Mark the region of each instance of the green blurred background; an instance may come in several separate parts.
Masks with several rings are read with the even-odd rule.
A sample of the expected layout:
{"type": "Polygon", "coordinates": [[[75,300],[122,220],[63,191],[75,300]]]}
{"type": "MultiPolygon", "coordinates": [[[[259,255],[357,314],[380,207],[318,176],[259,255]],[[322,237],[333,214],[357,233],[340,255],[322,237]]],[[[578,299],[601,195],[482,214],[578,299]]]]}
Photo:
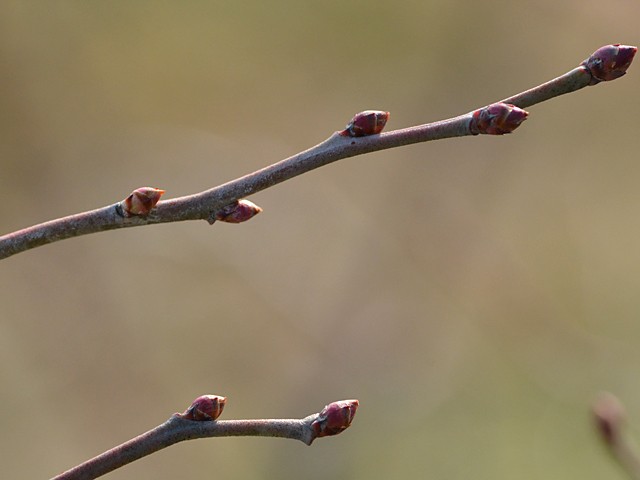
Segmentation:
{"type": "MultiPolygon", "coordinates": [[[[5,478],[46,478],[155,426],[205,392],[229,396],[223,418],[303,417],[338,399],[358,398],[362,404],[350,431],[307,447],[292,441],[244,438],[198,440],[177,445],[111,474],[112,479],[192,478],[339,479],[425,478],[442,479],[623,478],[594,435],[588,409],[597,392],[609,389],[623,400],[640,431],[640,230],[637,150],[640,70],[633,65],[627,77],[532,107],[530,119],[514,135],[449,140],[391,150],[341,161],[250,197],[266,211],[244,225],[185,223],[121,230],[69,240],[17,255],[0,264],[0,458],[5,478]]],[[[57,217],[114,203],[139,186],[159,186],[171,197],[197,192],[253,171],[320,142],[364,108],[391,110],[390,129],[430,122],[469,111],[567,72],[603,44],[639,44],[637,1],[432,1],[45,2],[3,1],[0,10],[0,220],[3,233],[57,217]]]]}

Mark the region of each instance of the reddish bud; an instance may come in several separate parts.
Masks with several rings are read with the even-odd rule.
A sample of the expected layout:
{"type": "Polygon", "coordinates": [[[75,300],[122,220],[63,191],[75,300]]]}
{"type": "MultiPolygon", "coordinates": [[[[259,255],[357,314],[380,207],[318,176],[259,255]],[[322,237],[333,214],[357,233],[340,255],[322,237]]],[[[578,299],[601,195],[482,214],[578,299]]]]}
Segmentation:
{"type": "Polygon", "coordinates": [[[626,415],[624,408],[618,399],[613,395],[609,393],[603,393],[597,399],[592,408],[593,415],[597,429],[602,439],[609,445],[613,445],[619,442],[626,415]]]}
{"type": "Polygon", "coordinates": [[[259,213],[263,211],[261,207],[246,199],[242,199],[226,206],[217,212],[215,213],[214,220],[230,223],[241,223],[250,219],[259,213]]]}
{"type": "Polygon", "coordinates": [[[204,395],[195,399],[191,406],[181,414],[178,415],[187,420],[200,421],[212,421],[217,419],[221,414],[226,403],[226,397],[215,395],[204,395]]]}
{"type": "Polygon", "coordinates": [[[358,137],[378,134],[383,130],[391,113],[383,111],[368,110],[356,114],[351,121],[340,134],[343,136],[358,137]]]}
{"type": "Polygon", "coordinates": [[[313,421],[311,426],[317,437],[329,436],[338,434],[350,426],[359,404],[358,400],[353,399],[334,402],[326,406],[319,414],[316,420],[313,421]]]}
{"type": "Polygon", "coordinates": [[[592,77],[591,85],[596,84],[602,81],[608,81],[613,80],[625,75],[626,71],[630,65],[637,51],[637,47],[617,44],[602,47],[594,52],[591,56],[582,63],[590,72],[592,77]]]}
{"type": "Polygon", "coordinates": [[[480,109],[473,112],[472,119],[469,127],[472,134],[481,134],[500,135],[510,133],[518,127],[528,116],[528,112],[514,105],[499,102],[480,109]]]}
{"type": "Polygon", "coordinates": [[[124,200],[119,205],[122,215],[126,217],[137,216],[144,216],[148,215],[158,202],[165,191],[163,190],[151,187],[143,187],[135,190],[124,200]]]}

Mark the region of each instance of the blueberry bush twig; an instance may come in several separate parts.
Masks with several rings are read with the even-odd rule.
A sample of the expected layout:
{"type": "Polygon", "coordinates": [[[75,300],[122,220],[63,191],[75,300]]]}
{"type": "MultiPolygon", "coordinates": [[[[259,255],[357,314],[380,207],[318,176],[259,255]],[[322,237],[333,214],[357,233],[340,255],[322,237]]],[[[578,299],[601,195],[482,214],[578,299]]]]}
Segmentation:
{"type": "Polygon", "coordinates": [[[592,415],[596,426],[597,432],[605,445],[613,457],[632,480],[640,480],[640,454],[637,448],[632,441],[626,430],[626,415],[624,407],[618,399],[613,395],[609,393],[601,393],[592,406],[592,415]]]}
{"type": "Polygon", "coordinates": [[[210,437],[249,436],[278,437],[299,440],[309,446],[317,438],[339,434],[350,426],[359,404],[357,400],[346,400],[330,403],[320,412],[301,419],[265,419],[216,421],[226,403],[226,398],[218,395],[204,395],[197,398],[185,412],[172,415],[167,421],[157,427],[56,476],[51,480],[87,480],[97,478],[125,465],[181,441],[210,437]]]}
{"type": "Polygon", "coordinates": [[[43,245],[67,238],[108,230],[152,224],[190,220],[206,220],[210,223],[220,220],[235,223],[246,221],[262,209],[253,204],[247,205],[243,198],[301,174],[344,158],[411,144],[453,137],[482,134],[498,135],[512,132],[528,115],[521,109],[582,88],[623,76],[630,65],[637,50],[634,46],[614,44],[600,48],[577,67],[567,73],[548,82],[494,104],[460,116],[432,123],[381,133],[388,117],[388,112],[366,111],[356,115],[343,131],[336,132],[323,142],[309,149],[262,169],[203,192],[158,202],[163,190],[147,187],[135,190],[128,198],[117,204],[35,225],[0,237],[0,259],[43,245]]]}

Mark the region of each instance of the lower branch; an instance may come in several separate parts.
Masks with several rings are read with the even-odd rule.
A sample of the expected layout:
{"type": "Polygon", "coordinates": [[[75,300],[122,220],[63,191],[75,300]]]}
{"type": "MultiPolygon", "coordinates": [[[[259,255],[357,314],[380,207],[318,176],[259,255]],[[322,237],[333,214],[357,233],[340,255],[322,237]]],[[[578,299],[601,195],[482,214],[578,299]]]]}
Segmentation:
{"type": "Polygon", "coordinates": [[[206,395],[197,398],[184,413],[172,415],[166,422],[153,429],[56,476],[51,480],[87,480],[97,478],[125,465],[179,442],[193,439],[215,437],[244,436],[276,437],[298,440],[309,446],[316,438],[335,435],[349,427],[358,407],[358,400],[346,400],[330,403],[321,412],[310,415],[302,419],[265,419],[216,421],[217,416],[221,413],[227,398],[214,395],[206,395]]]}

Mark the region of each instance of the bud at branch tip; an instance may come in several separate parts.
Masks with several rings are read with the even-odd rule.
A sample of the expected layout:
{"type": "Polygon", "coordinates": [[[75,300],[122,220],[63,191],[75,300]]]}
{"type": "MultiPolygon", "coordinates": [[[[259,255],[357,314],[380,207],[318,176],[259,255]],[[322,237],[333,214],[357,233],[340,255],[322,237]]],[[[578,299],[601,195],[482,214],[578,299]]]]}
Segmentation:
{"type": "Polygon", "coordinates": [[[592,78],[590,84],[593,85],[603,81],[608,81],[613,80],[625,75],[637,51],[637,47],[617,44],[613,44],[601,47],[597,50],[587,59],[582,64],[590,71],[592,78]]]}
{"type": "Polygon", "coordinates": [[[612,446],[616,444],[620,441],[622,431],[625,421],[626,414],[623,406],[616,396],[606,392],[599,395],[592,407],[592,413],[598,432],[605,443],[612,446]]]}
{"type": "Polygon", "coordinates": [[[328,405],[319,413],[317,418],[313,421],[311,427],[316,435],[316,437],[321,437],[335,435],[339,434],[350,426],[359,404],[358,400],[353,399],[334,402],[328,405]]]}

